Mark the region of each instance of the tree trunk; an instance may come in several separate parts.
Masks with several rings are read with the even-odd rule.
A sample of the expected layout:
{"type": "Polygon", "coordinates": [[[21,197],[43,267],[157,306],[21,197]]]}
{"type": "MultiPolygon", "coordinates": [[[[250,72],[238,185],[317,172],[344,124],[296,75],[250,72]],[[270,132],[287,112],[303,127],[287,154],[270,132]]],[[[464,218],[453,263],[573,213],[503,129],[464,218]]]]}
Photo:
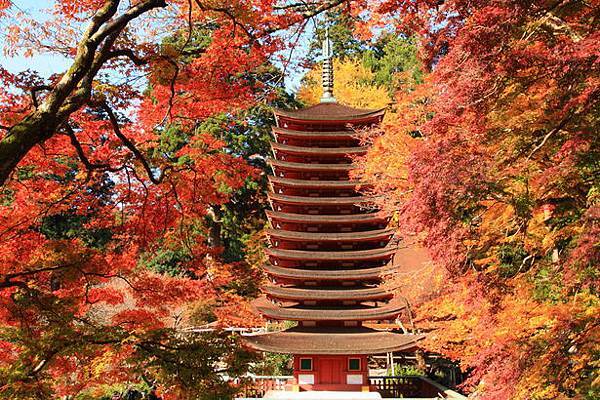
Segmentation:
{"type": "Polygon", "coordinates": [[[36,145],[44,142],[52,136],[56,130],[58,121],[50,115],[39,112],[33,112],[26,117],[20,122],[11,128],[0,142],[0,186],[4,185],[12,172],[29,151],[36,145]]]}

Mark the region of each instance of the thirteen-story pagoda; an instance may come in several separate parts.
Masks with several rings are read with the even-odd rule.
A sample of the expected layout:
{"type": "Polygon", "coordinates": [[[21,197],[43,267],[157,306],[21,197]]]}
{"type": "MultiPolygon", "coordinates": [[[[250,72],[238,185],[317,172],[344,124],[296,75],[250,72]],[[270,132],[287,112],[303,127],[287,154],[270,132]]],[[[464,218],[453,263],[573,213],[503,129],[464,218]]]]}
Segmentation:
{"type": "Polygon", "coordinates": [[[368,327],[363,323],[395,320],[407,304],[384,285],[384,278],[395,270],[391,262],[397,248],[390,243],[395,231],[387,228],[389,217],[370,207],[372,199],[359,191],[369,183],[350,180],[353,156],[365,154],[367,148],[361,145],[355,135],[356,130],[380,124],[385,110],[362,110],[338,104],[333,95],[333,77],[330,40],[326,38],[323,48],[323,95],[320,104],[295,111],[274,110],[277,126],[273,128],[272,159],[269,198],[272,208],[267,214],[271,227],[267,231],[271,246],[267,251],[269,263],[265,268],[271,282],[262,288],[265,295],[254,302],[255,309],[267,319],[297,321],[297,326],[284,331],[246,336],[246,343],[260,351],[294,354],[294,388],[300,390],[341,390],[364,391],[369,389],[367,359],[368,355],[413,349],[420,336],[381,331],[368,327]]]}

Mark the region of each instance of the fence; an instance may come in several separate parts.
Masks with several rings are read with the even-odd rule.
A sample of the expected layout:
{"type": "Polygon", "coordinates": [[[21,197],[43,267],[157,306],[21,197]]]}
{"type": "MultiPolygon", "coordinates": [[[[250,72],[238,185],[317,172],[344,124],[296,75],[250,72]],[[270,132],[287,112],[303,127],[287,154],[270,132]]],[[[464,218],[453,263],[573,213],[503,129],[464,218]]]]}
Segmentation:
{"type": "Polygon", "coordinates": [[[380,393],[383,398],[396,398],[409,397],[414,398],[423,397],[423,382],[420,377],[416,376],[412,377],[384,376],[378,376],[376,377],[369,377],[369,384],[373,387],[380,393]]]}
{"type": "Polygon", "coordinates": [[[293,379],[293,376],[251,376],[240,379],[233,380],[233,384],[240,387],[240,396],[247,398],[261,398],[270,390],[276,390],[281,391],[285,390],[285,385],[293,379]]]}
{"type": "MultiPolygon", "coordinates": [[[[449,399],[465,399],[465,397],[453,391],[446,388],[426,377],[418,376],[372,376],[368,378],[372,389],[380,393],[383,398],[394,398],[399,399],[403,398],[424,399],[444,398],[449,399]]],[[[286,384],[291,383],[293,376],[250,376],[243,378],[234,380],[232,383],[240,388],[239,396],[248,399],[263,398],[268,390],[284,391],[286,384]]]]}

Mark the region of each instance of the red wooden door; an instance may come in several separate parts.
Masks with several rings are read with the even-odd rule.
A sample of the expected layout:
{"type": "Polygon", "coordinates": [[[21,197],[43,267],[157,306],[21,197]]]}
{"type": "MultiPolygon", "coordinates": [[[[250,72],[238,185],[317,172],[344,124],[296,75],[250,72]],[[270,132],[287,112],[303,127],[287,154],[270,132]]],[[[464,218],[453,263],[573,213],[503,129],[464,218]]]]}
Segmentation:
{"type": "Polygon", "coordinates": [[[332,358],[321,358],[319,364],[319,369],[318,371],[319,379],[318,383],[323,384],[340,384],[344,383],[342,379],[345,362],[344,364],[344,359],[332,358]]]}

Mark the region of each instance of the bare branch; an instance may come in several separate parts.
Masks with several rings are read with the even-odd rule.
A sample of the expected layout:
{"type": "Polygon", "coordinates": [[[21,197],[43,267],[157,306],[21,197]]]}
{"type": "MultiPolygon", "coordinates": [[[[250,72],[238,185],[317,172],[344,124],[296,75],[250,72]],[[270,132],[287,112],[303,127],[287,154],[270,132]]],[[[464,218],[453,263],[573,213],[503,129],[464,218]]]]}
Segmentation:
{"type": "Polygon", "coordinates": [[[543,138],[539,145],[536,146],[529,154],[526,159],[526,161],[529,161],[533,155],[535,153],[543,147],[549,138],[553,135],[557,133],[564,128],[565,125],[570,121],[571,117],[568,117],[561,121],[558,126],[547,133],[543,138]]]}
{"type": "MultiPolygon", "coordinates": [[[[309,19],[318,15],[322,13],[330,10],[344,3],[349,3],[349,0],[334,0],[323,3],[319,6],[309,9],[301,14],[302,20],[309,19]]],[[[279,30],[287,28],[295,23],[285,26],[275,26],[265,30],[264,34],[269,34],[274,33],[279,30]]]]}
{"type": "MultiPolygon", "coordinates": [[[[106,38],[116,32],[120,32],[130,21],[153,9],[158,8],[166,7],[167,3],[163,0],[147,0],[136,5],[130,8],[125,12],[103,26],[90,37],[90,41],[93,43],[99,43],[106,38]]],[[[109,3],[113,3],[114,1],[109,1],[109,3]]],[[[116,3],[120,2],[116,0],[116,3]]]]}
{"type": "Polygon", "coordinates": [[[47,267],[26,270],[19,272],[10,273],[3,275],[3,280],[0,284],[0,289],[5,288],[16,287],[20,287],[25,289],[29,288],[28,287],[27,283],[21,280],[14,281],[13,279],[18,278],[24,278],[36,275],[40,273],[51,272],[72,267],[76,264],[69,263],[71,264],[64,264],[47,267]]]}
{"type": "Polygon", "coordinates": [[[45,103],[45,107],[48,112],[56,112],[62,105],[65,100],[77,86],[83,77],[87,75],[93,62],[96,50],[101,41],[97,42],[91,39],[97,33],[101,26],[111,19],[118,10],[119,0],[108,0],[94,15],[91,22],[79,43],[74,61],[70,68],[63,76],[54,89],[49,99],[45,103]]]}
{"type": "Polygon", "coordinates": [[[314,3],[307,3],[302,1],[302,2],[287,4],[278,6],[274,6],[273,9],[278,10],[284,10],[302,8],[308,8],[312,5],[314,5],[314,3]]]}
{"type": "Polygon", "coordinates": [[[101,8],[92,16],[92,20],[87,29],[84,35],[84,38],[91,38],[100,28],[103,24],[112,18],[117,11],[120,0],[107,0],[102,8],[101,8]]]}
{"type": "Polygon", "coordinates": [[[561,33],[566,33],[573,42],[577,43],[582,40],[582,36],[577,32],[567,23],[562,19],[555,15],[550,12],[549,11],[543,19],[542,26],[549,28],[552,32],[561,33]]]}
{"type": "Polygon", "coordinates": [[[134,51],[130,49],[118,49],[111,51],[107,54],[106,58],[107,60],[120,57],[126,57],[131,61],[137,66],[142,66],[148,64],[148,60],[137,55],[136,55],[134,51]]]}

